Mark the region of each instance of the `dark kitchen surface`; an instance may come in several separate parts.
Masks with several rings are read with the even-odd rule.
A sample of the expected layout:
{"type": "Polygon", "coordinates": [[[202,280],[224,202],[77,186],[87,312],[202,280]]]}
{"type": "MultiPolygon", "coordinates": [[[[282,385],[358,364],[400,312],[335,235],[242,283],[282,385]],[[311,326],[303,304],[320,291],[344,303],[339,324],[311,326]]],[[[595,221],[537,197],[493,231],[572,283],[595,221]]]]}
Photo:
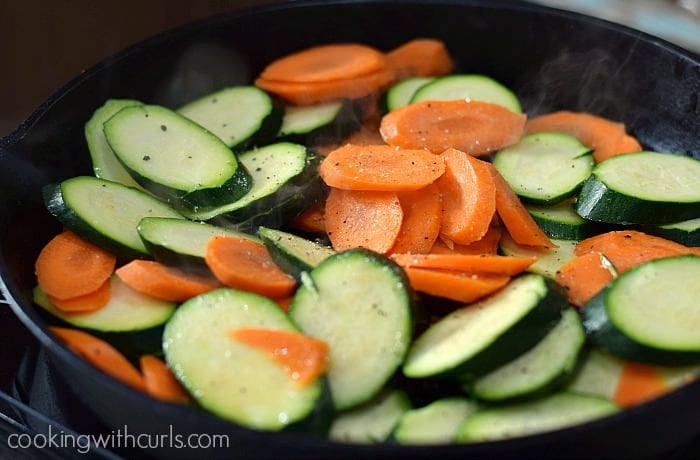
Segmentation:
{"type": "MultiPolygon", "coordinates": [[[[0,79],[0,136],[9,133],[41,103],[76,75],[114,53],[153,35],[191,21],[249,6],[269,3],[273,0],[124,0],[117,2],[86,0],[28,0],[18,1],[2,0],[0,4],[0,57],[3,69],[0,79]]],[[[584,13],[634,27],[700,53],[700,0],[535,0],[534,2],[584,13]]]]}

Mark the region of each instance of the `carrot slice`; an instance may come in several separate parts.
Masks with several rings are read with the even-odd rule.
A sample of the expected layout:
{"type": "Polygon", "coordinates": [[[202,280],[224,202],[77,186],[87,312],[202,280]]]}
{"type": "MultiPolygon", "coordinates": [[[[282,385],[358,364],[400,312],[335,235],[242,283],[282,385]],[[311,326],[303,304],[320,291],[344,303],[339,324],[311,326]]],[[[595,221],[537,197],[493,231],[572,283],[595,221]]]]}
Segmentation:
{"type": "Polygon", "coordinates": [[[440,154],[446,165],[445,171],[435,182],[442,195],[443,208],[440,233],[451,241],[460,244],[466,244],[479,240],[487,233],[496,210],[496,189],[487,163],[463,152],[455,149],[449,149],[440,154]]]}
{"type": "Polygon", "coordinates": [[[403,212],[396,192],[343,190],[332,187],[326,200],[325,211],[325,221],[327,234],[334,249],[339,251],[357,247],[364,247],[383,254],[388,253],[393,247],[401,229],[403,218],[403,212]]]}
{"type": "Polygon", "coordinates": [[[145,384],[142,376],[135,366],[119,351],[107,342],[81,330],[53,326],[48,328],[53,333],[74,352],[107,374],[122,382],[145,392],[145,384]]]}
{"type": "Polygon", "coordinates": [[[184,403],[189,403],[191,399],[188,393],[176,378],[172,371],[164,361],[153,355],[147,354],[140,357],[139,361],[140,367],[144,382],[146,393],[155,398],[165,402],[184,403]]]}
{"type": "Polygon", "coordinates": [[[156,261],[135,259],[117,269],[116,273],[123,282],[133,289],[144,294],[170,301],[181,302],[195,296],[212,290],[222,286],[216,279],[208,277],[184,272],[178,269],[156,261]]]}
{"type": "Polygon", "coordinates": [[[596,294],[602,290],[608,283],[614,279],[614,274],[610,267],[606,264],[600,253],[589,253],[572,259],[563,265],[556,273],[556,280],[566,291],[569,302],[573,305],[580,308],[596,294]]]}
{"type": "Polygon", "coordinates": [[[656,247],[621,247],[605,250],[603,253],[619,273],[622,273],[633,267],[652,260],[680,255],[677,251],[668,248],[656,247]]]}
{"type": "Polygon", "coordinates": [[[525,270],[536,261],[537,257],[527,257],[496,255],[447,254],[407,254],[392,254],[391,258],[399,265],[405,268],[427,268],[466,272],[478,274],[517,275],[525,270]]]}
{"type": "Polygon", "coordinates": [[[643,149],[637,140],[626,132],[625,125],[608,119],[585,112],[558,111],[531,118],[526,124],[524,132],[528,133],[547,131],[563,132],[575,136],[587,147],[594,149],[594,158],[598,163],[614,155],[638,151],[643,149]]]}
{"type": "Polygon", "coordinates": [[[322,82],[348,79],[372,73],[385,68],[387,64],[385,56],[381,51],[366,45],[354,43],[341,43],[315,46],[284,56],[270,63],[260,74],[260,78],[267,80],[304,83],[313,82],[322,82]]]}
{"type": "Polygon", "coordinates": [[[669,390],[669,386],[658,371],[654,366],[633,362],[625,362],[623,366],[613,398],[615,403],[624,408],[630,407],[636,405],[665,393],[669,390]]]}
{"type": "Polygon", "coordinates": [[[400,232],[392,249],[393,252],[404,253],[428,253],[439,235],[441,220],[441,194],[439,188],[433,183],[419,190],[398,193],[399,202],[404,214],[400,232]]]}
{"type": "Polygon", "coordinates": [[[394,73],[387,67],[374,72],[350,78],[315,82],[301,82],[272,80],[260,77],[255,80],[255,85],[286,100],[291,103],[298,105],[308,105],[343,98],[356,99],[376,93],[388,87],[394,80],[394,73]]]}
{"type": "Polygon", "coordinates": [[[467,244],[456,244],[452,241],[446,239],[444,235],[437,239],[429,253],[438,254],[474,254],[478,255],[483,254],[497,254],[498,252],[502,233],[502,229],[496,216],[495,215],[493,221],[486,233],[481,239],[467,244]]]}
{"type": "Polygon", "coordinates": [[[292,219],[288,224],[292,227],[299,230],[311,233],[325,233],[324,204],[322,201],[313,205],[297,216],[292,219]]]}
{"type": "Polygon", "coordinates": [[[51,304],[64,313],[68,313],[83,312],[81,313],[96,311],[107,305],[111,297],[111,284],[109,279],[100,287],[94,291],[84,295],[66,299],[60,299],[47,294],[47,297],[51,304]]]}
{"type": "Polygon", "coordinates": [[[359,146],[351,144],[347,144],[328,154],[319,167],[318,172],[326,184],[332,187],[350,190],[383,191],[412,191],[422,188],[436,180],[445,171],[445,165],[442,158],[424,150],[408,149],[400,149],[385,145],[377,145],[359,146]]]}
{"type": "Polygon", "coordinates": [[[116,257],[107,251],[81,238],[69,230],[64,230],[49,241],[41,250],[35,262],[35,272],[38,284],[44,292],[56,299],[67,299],[85,295],[98,290],[109,278],[114,270],[116,263],[116,257]]]}
{"type": "Polygon", "coordinates": [[[264,244],[249,239],[227,236],[214,236],[207,245],[205,260],[207,264],[219,281],[227,286],[256,293],[273,299],[287,297],[293,292],[296,286],[295,280],[276,265],[264,244]]]}
{"type": "Polygon", "coordinates": [[[229,335],[234,339],[265,352],[282,366],[292,380],[300,386],[306,385],[314,381],[326,371],[329,361],[329,349],[327,343],[300,333],[289,331],[258,328],[243,328],[229,331],[229,335]]]}
{"type": "Polygon", "coordinates": [[[398,80],[413,77],[426,77],[446,75],[452,72],[454,65],[451,57],[444,42],[433,38],[416,38],[405,43],[387,52],[386,57],[388,64],[393,70],[398,80]]]}
{"type": "Polygon", "coordinates": [[[522,203],[518,197],[507,182],[493,165],[489,163],[487,165],[495,184],[496,192],[496,210],[499,217],[512,238],[516,243],[531,246],[550,248],[557,247],[537,224],[522,203]]]}
{"type": "Polygon", "coordinates": [[[405,271],[412,286],[416,291],[461,302],[472,302],[494,292],[507,284],[512,277],[505,275],[477,275],[456,271],[407,267],[405,271]]]}
{"type": "Polygon", "coordinates": [[[580,255],[592,252],[599,252],[606,253],[612,249],[631,247],[638,248],[652,248],[665,249],[678,255],[691,253],[695,253],[695,249],[661,237],[651,235],[640,231],[632,230],[616,230],[592,236],[579,242],[575,248],[575,254],[580,255]]]}
{"type": "Polygon", "coordinates": [[[422,101],[404,106],[387,113],[381,120],[380,131],[385,142],[391,145],[411,149],[427,149],[436,154],[452,147],[475,156],[481,156],[515,143],[521,138],[526,120],[526,115],[515,113],[500,105],[472,100],[459,99],[446,101],[422,101]]]}

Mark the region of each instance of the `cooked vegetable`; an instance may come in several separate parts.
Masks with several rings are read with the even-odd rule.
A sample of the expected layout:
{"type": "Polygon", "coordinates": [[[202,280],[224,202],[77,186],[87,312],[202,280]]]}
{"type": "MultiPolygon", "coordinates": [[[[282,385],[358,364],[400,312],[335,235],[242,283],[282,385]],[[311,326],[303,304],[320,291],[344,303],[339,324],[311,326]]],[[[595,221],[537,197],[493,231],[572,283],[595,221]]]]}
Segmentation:
{"type": "Polygon", "coordinates": [[[387,63],[394,73],[397,79],[405,79],[415,77],[431,77],[449,74],[453,69],[454,64],[444,42],[433,38],[417,38],[408,41],[389,51],[385,55],[387,63]]]}
{"type": "Polygon", "coordinates": [[[465,303],[473,302],[494,292],[505,286],[510,280],[511,276],[500,274],[477,274],[454,270],[420,268],[410,267],[404,268],[413,288],[417,291],[439,297],[446,298],[465,303]]]}
{"type": "Polygon", "coordinates": [[[559,239],[579,241],[602,231],[602,226],[598,223],[583,218],[574,210],[574,202],[567,200],[551,205],[542,205],[526,204],[525,207],[537,224],[550,239],[559,239]]]}
{"type": "Polygon", "coordinates": [[[433,77],[409,77],[398,81],[392,85],[387,89],[383,103],[386,110],[388,112],[410,104],[411,100],[417,89],[428,83],[434,79],[433,77]]]}
{"type": "Polygon", "coordinates": [[[506,108],[514,113],[522,113],[521,105],[516,95],[507,87],[490,77],[478,74],[455,74],[441,77],[418,89],[411,100],[412,103],[435,100],[443,101],[460,99],[464,100],[485,102],[499,105],[506,108]]]}
{"type": "Polygon", "coordinates": [[[574,253],[576,241],[572,240],[563,240],[553,239],[551,240],[555,247],[541,247],[524,245],[516,243],[508,233],[504,232],[498,243],[499,250],[506,255],[525,257],[535,257],[538,259],[527,270],[553,279],[562,266],[575,257],[574,253]]]}
{"type": "Polygon", "coordinates": [[[140,356],[139,365],[143,378],[146,393],[155,398],[167,402],[187,404],[192,400],[187,392],[182,386],[166,363],[158,357],[153,355],[148,354],[140,356]]]}
{"type": "Polygon", "coordinates": [[[561,266],[556,272],[556,281],[565,288],[570,303],[577,307],[581,307],[606,286],[611,281],[616,277],[617,271],[614,266],[604,254],[596,252],[575,257],[561,266]]]}
{"type": "Polygon", "coordinates": [[[427,149],[434,153],[439,153],[451,147],[475,156],[485,155],[517,142],[522,134],[526,119],[525,115],[515,113],[497,104],[475,100],[456,99],[454,100],[436,101],[430,100],[415,102],[387,113],[381,120],[380,131],[385,142],[393,146],[411,149],[427,149]]]}
{"type": "Polygon", "coordinates": [[[460,271],[475,273],[489,273],[513,276],[521,273],[537,260],[533,257],[524,257],[482,254],[478,255],[451,253],[452,254],[425,254],[395,253],[390,257],[403,268],[427,268],[460,271]]]}
{"type": "Polygon", "coordinates": [[[258,232],[266,247],[273,261],[283,270],[293,277],[297,282],[301,281],[302,273],[310,271],[326,258],[336,253],[334,249],[325,245],[299,236],[292,233],[265,227],[260,227],[258,232]]]}
{"type": "Polygon", "coordinates": [[[64,299],[60,299],[47,294],[46,297],[56,309],[69,314],[93,312],[98,310],[104,307],[108,304],[111,297],[111,283],[107,279],[103,284],[94,291],[80,296],[64,299]]]}
{"type": "Polygon", "coordinates": [[[392,438],[401,445],[424,445],[447,444],[453,442],[458,428],[469,416],[476,412],[478,405],[466,397],[455,396],[438,399],[424,406],[406,411],[399,420],[392,434],[392,438]]]}
{"type": "Polygon", "coordinates": [[[403,217],[400,230],[392,249],[393,253],[407,253],[422,254],[430,252],[440,233],[442,208],[442,195],[439,188],[434,184],[430,184],[416,191],[406,191],[397,193],[400,206],[403,212],[403,217]]]}
{"type": "Polygon", "coordinates": [[[633,406],[644,402],[654,397],[661,395],[669,390],[669,384],[663,379],[659,369],[653,366],[645,364],[633,362],[625,362],[622,366],[622,370],[613,398],[614,402],[622,408],[633,406]]]}
{"type": "Polygon", "coordinates": [[[683,221],[660,225],[652,225],[645,227],[646,231],[655,235],[663,237],[687,246],[700,247],[700,217],[683,221]]]}

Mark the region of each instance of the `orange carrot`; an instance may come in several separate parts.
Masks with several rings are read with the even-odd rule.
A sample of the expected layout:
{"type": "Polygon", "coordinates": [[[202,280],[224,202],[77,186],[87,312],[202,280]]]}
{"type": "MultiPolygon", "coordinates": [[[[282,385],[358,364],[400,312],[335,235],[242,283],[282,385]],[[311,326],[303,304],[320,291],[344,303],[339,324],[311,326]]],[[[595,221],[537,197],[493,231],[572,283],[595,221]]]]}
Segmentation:
{"type": "Polygon", "coordinates": [[[166,300],[177,302],[182,302],[192,297],[212,290],[221,287],[220,283],[214,278],[184,272],[178,269],[156,261],[136,259],[120,267],[116,271],[117,276],[127,285],[138,292],[166,300]]]}
{"type": "Polygon", "coordinates": [[[600,162],[614,155],[643,150],[641,146],[637,140],[626,132],[625,125],[599,116],[584,112],[558,111],[531,118],[527,123],[525,129],[526,133],[549,131],[562,132],[575,136],[585,145],[594,150],[595,161],[600,162]]]}
{"type": "Polygon", "coordinates": [[[472,302],[494,292],[507,284],[512,277],[505,275],[474,275],[456,271],[408,267],[405,271],[413,288],[418,292],[462,302],[472,302]]]}
{"type": "Polygon", "coordinates": [[[435,181],[446,169],[442,158],[424,150],[408,149],[400,149],[385,145],[358,146],[350,144],[346,144],[328,154],[319,167],[318,172],[326,184],[332,187],[350,190],[381,191],[411,191],[419,189],[435,181]]]}
{"type": "Polygon", "coordinates": [[[557,247],[541,229],[534,220],[507,182],[493,165],[489,163],[488,168],[491,173],[496,189],[496,209],[499,217],[512,238],[516,243],[531,246],[550,248],[557,247]]]}
{"type": "Polygon", "coordinates": [[[42,249],[35,262],[35,272],[38,284],[44,292],[57,299],[67,299],[82,296],[98,290],[110,277],[116,264],[116,257],[103,249],[81,238],[69,230],[65,230],[52,238],[42,249]]]}
{"type": "Polygon", "coordinates": [[[687,247],[679,243],[660,237],[651,235],[640,231],[632,230],[616,230],[592,236],[579,242],[576,246],[575,251],[576,256],[592,252],[600,252],[605,253],[611,249],[630,247],[639,248],[652,248],[665,249],[678,255],[691,253],[695,253],[694,248],[687,247]]]}
{"type": "Polygon", "coordinates": [[[290,310],[289,309],[294,297],[295,296],[291,295],[286,297],[275,299],[274,300],[279,306],[282,310],[286,312],[290,310]]]}
{"type": "Polygon", "coordinates": [[[342,190],[332,187],[326,200],[325,211],[325,221],[327,234],[334,249],[339,251],[357,247],[364,247],[385,254],[391,250],[399,234],[403,219],[403,212],[396,192],[342,190]]]}
{"type": "Polygon", "coordinates": [[[496,189],[488,167],[489,163],[455,149],[449,149],[440,154],[446,165],[445,171],[435,182],[441,193],[443,208],[440,233],[451,241],[460,244],[467,244],[481,239],[487,232],[494,216],[496,207],[496,189]]]}
{"type": "Polygon", "coordinates": [[[608,283],[614,279],[614,275],[612,267],[607,266],[600,253],[589,253],[572,259],[563,265],[556,273],[556,280],[566,291],[569,302],[573,305],[580,308],[596,294],[604,288],[608,283]]]}
{"type": "Polygon", "coordinates": [[[299,215],[293,218],[289,223],[290,226],[299,230],[312,233],[325,233],[324,207],[326,203],[322,202],[318,202],[307,209],[299,215]]]}
{"type": "Polygon", "coordinates": [[[391,145],[411,149],[427,149],[436,154],[452,147],[474,156],[481,156],[515,143],[520,139],[527,117],[522,114],[517,114],[499,105],[480,101],[460,99],[447,101],[422,101],[404,106],[387,113],[381,120],[380,131],[385,142],[391,145]]]}
{"type": "Polygon", "coordinates": [[[60,299],[47,294],[47,297],[51,304],[63,313],[80,312],[84,313],[98,310],[107,305],[111,297],[111,284],[109,279],[100,287],[94,291],[84,295],[66,299],[60,299]]]}
{"type": "Polygon", "coordinates": [[[306,385],[314,381],[326,371],[329,361],[329,349],[327,343],[303,334],[290,331],[256,328],[244,328],[229,331],[229,335],[234,339],[265,352],[282,366],[294,382],[300,386],[306,385]]]}
{"type": "Polygon", "coordinates": [[[392,254],[391,258],[399,265],[405,268],[426,268],[458,271],[477,274],[516,275],[524,271],[538,259],[534,257],[527,257],[496,255],[447,254],[392,254]]]}
{"type": "Polygon", "coordinates": [[[74,352],[107,374],[122,382],[140,390],[145,391],[145,384],[142,376],[134,365],[120,352],[109,343],[86,332],[75,329],[51,326],[49,329],[53,333],[74,352]]]}
{"type": "Polygon", "coordinates": [[[414,77],[424,77],[439,76],[449,74],[453,69],[453,62],[444,42],[436,39],[428,38],[417,38],[404,43],[386,53],[386,60],[398,79],[414,77]]]}
{"type": "Polygon", "coordinates": [[[140,367],[144,382],[146,393],[153,397],[162,401],[187,404],[191,401],[189,394],[180,383],[166,363],[161,359],[153,355],[147,354],[140,357],[139,361],[140,367]]]}
{"type": "Polygon", "coordinates": [[[615,403],[624,408],[630,407],[644,402],[655,397],[665,393],[669,390],[668,385],[659,372],[654,366],[633,362],[625,362],[623,366],[613,398],[615,403]]]}
{"type": "Polygon", "coordinates": [[[282,81],[259,78],[255,79],[255,85],[262,89],[274,94],[293,104],[300,105],[309,105],[342,98],[356,99],[377,93],[390,85],[394,80],[394,73],[388,67],[383,69],[351,78],[313,82],[282,81]]]}
{"type": "Polygon", "coordinates": [[[638,247],[624,247],[612,248],[602,252],[620,274],[631,268],[646,262],[657,259],[679,255],[679,253],[668,248],[656,247],[638,247]]]}
{"type": "Polygon", "coordinates": [[[431,184],[419,190],[398,193],[399,202],[403,212],[403,219],[400,232],[392,249],[393,252],[402,253],[428,253],[439,235],[441,220],[441,195],[437,185],[431,184]]]}
{"type": "Polygon", "coordinates": [[[260,77],[266,80],[303,83],[316,82],[322,82],[347,79],[369,74],[385,68],[387,64],[384,54],[375,48],[361,44],[351,43],[341,43],[315,46],[284,56],[272,62],[261,72],[260,77]]]}
{"type": "Polygon", "coordinates": [[[207,245],[205,260],[211,270],[220,282],[229,287],[248,291],[274,299],[287,297],[292,294],[296,286],[295,280],[289,275],[276,265],[264,244],[249,239],[227,236],[214,236],[207,245]]]}
{"type": "Polygon", "coordinates": [[[430,253],[437,254],[474,254],[478,255],[483,254],[497,254],[498,252],[502,233],[502,229],[497,216],[494,216],[492,223],[484,236],[479,240],[466,244],[456,244],[452,241],[448,240],[444,235],[437,239],[430,250],[430,253]]]}

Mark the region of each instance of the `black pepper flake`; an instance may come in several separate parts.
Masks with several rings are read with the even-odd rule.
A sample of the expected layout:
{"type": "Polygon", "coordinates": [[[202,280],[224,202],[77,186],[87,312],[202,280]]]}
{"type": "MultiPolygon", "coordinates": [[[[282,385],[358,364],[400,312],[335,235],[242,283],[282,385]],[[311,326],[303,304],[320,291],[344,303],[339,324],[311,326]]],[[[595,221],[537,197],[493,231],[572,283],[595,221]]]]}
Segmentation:
{"type": "Polygon", "coordinates": [[[161,125],[160,127],[161,131],[165,132],[166,130],[167,132],[167,126],[165,125],[161,125]]]}
{"type": "Polygon", "coordinates": [[[152,158],[148,155],[144,155],[142,159],[144,160],[142,161],[148,161],[152,158]]]}

